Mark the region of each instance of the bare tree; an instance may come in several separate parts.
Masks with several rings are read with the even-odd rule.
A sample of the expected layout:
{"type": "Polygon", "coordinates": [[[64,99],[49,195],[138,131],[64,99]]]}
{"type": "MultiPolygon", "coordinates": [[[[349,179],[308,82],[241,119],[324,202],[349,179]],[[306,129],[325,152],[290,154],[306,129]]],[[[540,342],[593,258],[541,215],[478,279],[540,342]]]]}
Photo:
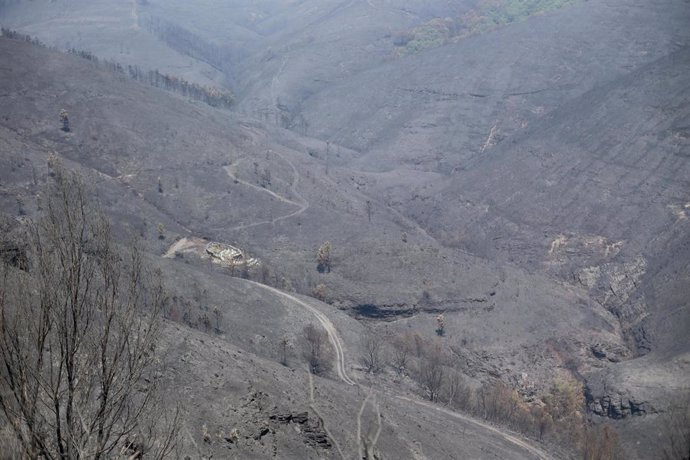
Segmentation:
{"type": "Polygon", "coordinates": [[[394,339],[392,345],[392,363],[398,374],[404,373],[408,367],[410,354],[411,354],[413,346],[413,338],[408,334],[401,334],[394,339]]]}
{"type": "Polygon", "coordinates": [[[452,370],[447,374],[445,385],[444,385],[446,404],[451,407],[456,407],[459,399],[464,395],[465,385],[463,378],[456,370],[452,370]]]}
{"type": "Polygon", "coordinates": [[[326,332],[318,328],[313,324],[309,323],[303,330],[304,348],[304,355],[309,365],[310,371],[314,374],[320,374],[326,370],[324,355],[325,355],[326,332]]]}
{"type": "Polygon", "coordinates": [[[325,284],[321,283],[317,284],[312,290],[312,296],[321,301],[325,301],[327,296],[327,288],[325,284]]]}
{"type": "Polygon", "coordinates": [[[170,453],[175,443],[178,412],[170,418],[156,411],[155,385],[147,383],[154,368],[164,294],[159,277],[153,276],[144,268],[141,255],[134,246],[123,259],[112,244],[109,224],[103,214],[87,205],[85,187],[75,174],[68,174],[59,167],[56,176],[56,184],[50,192],[45,214],[28,232],[30,267],[25,271],[3,264],[0,279],[0,411],[26,457],[54,459],[109,458],[122,451],[159,459],[170,453]]]}
{"type": "Polygon", "coordinates": [[[686,460],[690,459],[690,389],[687,389],[685,394],[680,403],[670,408],[667,413],[665,419],[665,432],[667,437],[667,441],[662,450],[664,460],[686,460]]]}
{"type": "Polygon", "coordinates": [[[362,338],[360,355],[360,359],[367,372],[377,373],[381,370],[383,363],[383,342],[380,336],[372,333],[368,333],[362,338]]]}
{"type": "MultiPolygon", "coordinates": [[[[582,456],[583,460],[617,460],[621,459],[621,447],[618,435],[615,429],[608,425],[601,426],[589,425],[585,422],[584,432],[582,446],[582,456]]],[[[681,458],[688,458],[686,457],[678,457],[681,458]]]]}
{"type": "Polygon", "coordinates": [[[279,340],[279,345],[280,363],[285,366],[289,365],[288,364],[288,358],[290,351],[291,345],[288,336],[284,336],[279,340]]]}
{"type": "Polygon", "coordinates": [[[545,408],[537,406],[532,409],[531,414],[537,433],[539,441],[542,441],[547,433],[552,427],[553,423],[553,420],[551,416],[545,408]]]}
{"type": "Polygon", "coordinates": [[[430,401],[437,401],[444,381],[443,352],[439,344],[435,344],[426,350],[420,364],[420,382],[425,390],[430,401]]]}

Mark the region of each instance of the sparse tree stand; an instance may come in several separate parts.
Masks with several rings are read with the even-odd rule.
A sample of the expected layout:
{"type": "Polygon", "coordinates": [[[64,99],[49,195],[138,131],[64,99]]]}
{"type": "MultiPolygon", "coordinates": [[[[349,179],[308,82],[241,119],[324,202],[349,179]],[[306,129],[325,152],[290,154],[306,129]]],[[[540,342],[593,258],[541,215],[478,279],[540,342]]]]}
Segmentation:
{"type": "Polygon", "coordinates": [[[321,273],[330,273],[331,269],[331,256],[332,246],[330,241],[325,241],[319,248],[317,252],[317,270],[321,273]]]}
{"type": "Polygon", "coordinates": [[[65,109],[61,109],[59,113],[59,117],[62,124],[62,126],[61,130],[65,132],[70,132],[70,124],[69,120],[68,113],[65,109]]]}
{"type": "Polygon", "coordinates": [[[150,375],[155,369],[164,295],[159,277],[146,271],[140,254],[134,246],[124,255],[112,243],[109,223],[102,213],[87,205],[85,189],[78,177],[57,167],[56,184],[50,192],[44,216],[26,232],[30,265],[25,271],[0,263],[0,422],[11,431],[21,452],[8,453],[15,458],[78,459],[113,458],[123,452],[130,458],[161,458],[170,454],[175,442],[179,413],[169,417],[159,404],[150,375]]]}

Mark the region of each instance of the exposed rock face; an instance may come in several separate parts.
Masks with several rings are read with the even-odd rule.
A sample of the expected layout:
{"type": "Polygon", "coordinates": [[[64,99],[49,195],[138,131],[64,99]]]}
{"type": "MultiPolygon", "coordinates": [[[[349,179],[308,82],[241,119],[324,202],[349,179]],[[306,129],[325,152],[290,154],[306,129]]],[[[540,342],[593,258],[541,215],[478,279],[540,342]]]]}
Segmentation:
{"type": "Polygon", "coordinates": [[[268,427],[264,426],[254,435],[254,440],[261,440],[262,437],[266,435],[270,432],[270,429],[268,427]]]}
{"type": "Polygon", "coordinates": [[[629,394],[615,393],[602,396],[598,398],[593,398],[589,392],[587,392],[588,406],[592,412],[600,416],[616,419],[620,419],[632,416],[641,416],[650,413],[655,413],[656,411],[650,403],[646,401],[637,400],[629,394]]]}
{"type": "Polygon", "coordinates": [[[618,344],[612,343],[598,343],[591,345],[590,350],[594,357],[601,360],[607,360],[611,362],[618,362],[629,357],[630,353],[628,349],[618,344]]]}
{"type": "MultiPolygon", "coordinates": [[[[648,262],[641,256],[631,261],[622,263],[609,263],[582,269],[577,276],[580,283],[587,288],[592,296],[597,302],[615,315],[619,320],[626,340],[633,353],[639,356],[648,353],[651,349],[651,342],[647,332],[644,327],[643,321],[649,314],[649,310],[643,298],[637,298],[636,294],[640,281],[645,274],[648,262]]],[[[631,354],[623,350],[603,350],[598,344],[592,347],[592,353],[598,358],[616,362],[623,358],[629,358],[631,354]]]]}
{"type": "MultiPolygon", "coordinates": [[[[608,363],[605,368],[587,375],[585,394],[588,407],[595,415],[615,419],[622,419],[653,414],[665,413],[682,404],[681,398],[685,395],[683,389],[687,387],[687,377],[690,366],[690,357],[686,354],[663,362],[652,352],[644,357],[633,360],[626,360],[615,363],[608,363]]],[[[603,353],[608,353],[608,350],[599,350],[603,353]]]]}
{"type": "Polygon", "coordinates": [[[294,413],[275,414],[270,416],[269,419],[278,423],[287,424],[291,422],[298,424],[302,424],[306,423],[309,419],[307,412],[302,412],[292,414],[294,413]]]}
{"type": "Polygon", "coordinates": [[[321,448],[328,449],[332,447],[327,435],[320,423],[317,423],[312,425],[307,425],[304,429],[303,433],[304,433],[306,443],[321,448]]]}
{"type": "Polygon", "coordinates": [[[308,413],[306,412],[300,412],[302,413],[295,414],[291,416],[292,418],[291,417],[292,422],[299,424],[303,424],[307,422],[308,420],[308,413]]]}
{"type": "Polygon", "coordinates": [[[327,449],[332,447],[328,436],[319,420],[310,420],[308,412],[301,412],[299,413],[280,413],[271,415],[269,419],[274,422],[282,424],[286,424],[293,423],[297,425],[301,425],[301,427],[295,427],[304,437],[304,442],[312,446],[327,449]]]}

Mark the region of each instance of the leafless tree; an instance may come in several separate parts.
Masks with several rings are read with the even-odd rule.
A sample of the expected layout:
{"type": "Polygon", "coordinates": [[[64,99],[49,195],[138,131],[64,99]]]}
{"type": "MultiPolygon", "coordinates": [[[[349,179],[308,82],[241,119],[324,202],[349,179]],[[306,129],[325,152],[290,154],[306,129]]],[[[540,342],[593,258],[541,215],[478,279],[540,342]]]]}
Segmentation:
{"type": "Polygon", "coordinates": [[[113,245],[107,219],[87,203],[85,187],[79,178],[59,167],[44,216],[28,230],[29,264],[26,272],[2,263],[0,277],[0,421],[10,427],[25,457],[54,459],[111,458],[120,452],[161,459],[174,449],[179,413],[170,416],[157,412],[155,386],[151,377],[157,358],[156,347],[160,330],[160,316],[164,295],[160,279],[145,269],[140,252],[133,246],[124,258],[113,245]]]}
{"type": "Polygon", "coordinates": [[[363,336],[361,343],[360,359],[367,372],[377,373],[381,370],[383,363],[383,342],[380,336],[373,333],[368,333],[363,336]]]}
{"type": "Polygon", "coordinates": [[[421,359],[420,368],[420,382],[427,394],[430,401],[437,401],[444,381],[443,352],[439,344],[434,344],[427,349],[421,359]]]}
{"type": "Polygon", "coordinates": [[[325,369],[325,361],[324,356],[325,354],[326,332],[320,329],[311,323],[303,328],[304,350],[304,355],[309,365],[310,371],[314,374],[321,374],[325,369]]]}
{"type": "Polygon", "coordinates": [[[280,340],[279,345],[280,363],[287,367],[288,364],[288,357],[290,353],[291,344],[289,339],[287,336],[283,336],[280,340]]]}
{"type": "Polygon", "coordinates": [[[447,375],[444,387],[444,393],[447,405],[451,407],[456,407],[458,400],[462,398],[465,385],[463,378],[457,371],[451,370],[447,375]]]}
{"type": "Polygon", "coordinates": [[[417,332],[412,333],[412,340],[414,344],[414,350],[416,357],[421,359],[428,348],[428,342],[417,332]]]}
{"type": "Polygon", "coordinates": [[[511,423],[514,415],[518,410],[516,395],[514,390],[501,381],[497,380],[492,384],[484,386],[479,393],[479,410],[481,415],[486,419],[507,424],[511,423]]]}
{"type": "Polygon", "coordinates": [[[409,360],[413,345],[413,338],[408,334],[401,334],[394,339],[392,345],[392,363],[397,373],[401,374],[405,372],[409,364],[409,360]]]}
{"type": "Polygon", "coordinates": [[[664,460],[686,460],[690,459],[690,390],[689,388],[680,403],[671,407],[665,416],[665,429],[667,440],[662,450],[664,460]]]}
{"type": "Polygon", "coordinates": [[[621,448],[618,435],[615,429],[609,425],[599,426],[585,424],[582,445],[582,456],[583,460],[617,460],[621,459],[621,448]]]}
{"type": "Polygon", "coordinates": [[[312,290],[312,296],[321,301],[325,301],[327,296],[327,288],[325,284],[321,283],[317,284],[312,290]]]}
{"type": "Polygon", "coordinates": [[[542,441],[547,433],[552,427],[553,423],[552,417],[544,407],[539,407],[537,406],[532,409],[531,413],[539,440],[542,441]]]}

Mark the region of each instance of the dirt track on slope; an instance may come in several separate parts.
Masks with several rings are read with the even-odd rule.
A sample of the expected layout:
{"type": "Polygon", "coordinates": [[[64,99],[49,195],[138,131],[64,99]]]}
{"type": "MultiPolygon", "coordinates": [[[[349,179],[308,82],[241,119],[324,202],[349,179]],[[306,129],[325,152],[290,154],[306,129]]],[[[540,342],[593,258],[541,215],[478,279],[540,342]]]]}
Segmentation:
{"type": "MultiPolygon", "coordinates": [[[[349,385],[359,385],[347,375],[345,360],[346,351],[334,325],[327,316],[308,303],[294,296],[272,287],[248,280],[245,281],[298,304],[313,314],[326,331],[335,351],[335,366],[338,377],[345,383],[349,385]]],[[[412,403],[465,422],[498,435],[505,440],[527,451],[538,459],[543,460],[549,460],[553,458],[541,449],[532,445],[516,436],[499,428],[473,418],[433,404],[404,396],[392,395],[396,399],[412,403]]],[[[372,403],[380,418],[380,414],[374,388],[369,388],[369,393],[363,402],[358,415],[358,438],[361,437],[361,417],[365,406],[373,396],[372,403]]],[[[380,426],[372,441],[374,447],[380,433],[380,426]]]]}
{"type": "Polygon", "coordinates": [[[310,204],[299,192],[297,188],[299,184],[300,178],[299,172],[292,162],[286,158],[281,154],[277,152],[273,152],[289,165],[293,171],[293,180],[290,187],[291,191],[298,199],[297,201],[292,200],[267,189],[238,178],[232,164],[223,168],[235,182],[254,189],[262,193],[265,193],[273,197],[282,202],[299,207],[297,210],[270,220],[261,221],[248,224],[242,224],[228,229],[234,231],[241,230],[267,224],[274,224],[280,221],[295,217],[303,213],[309,208],[310,204]]]}

